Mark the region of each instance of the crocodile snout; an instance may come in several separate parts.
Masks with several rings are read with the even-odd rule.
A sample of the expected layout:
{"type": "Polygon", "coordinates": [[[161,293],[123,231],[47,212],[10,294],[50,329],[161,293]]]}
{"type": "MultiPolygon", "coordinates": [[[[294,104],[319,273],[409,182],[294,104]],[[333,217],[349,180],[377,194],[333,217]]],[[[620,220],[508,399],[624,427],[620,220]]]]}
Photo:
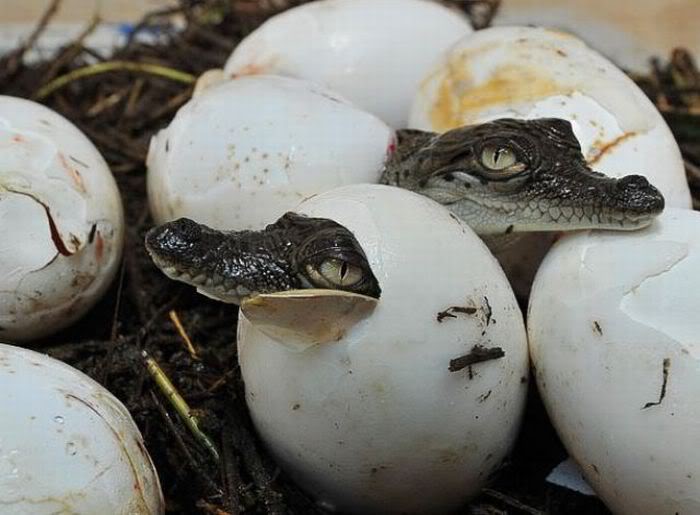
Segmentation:
{"type": "Polygon", "coordinates": [[[619,205],[628,211],[648,214],[653,215],[660,213],[664,209],[665,203],[664,197],[658,189],[649,183],[647,179],[640,175],[629,175],[617,180],[615,190],[616,195],[619,205]]]}

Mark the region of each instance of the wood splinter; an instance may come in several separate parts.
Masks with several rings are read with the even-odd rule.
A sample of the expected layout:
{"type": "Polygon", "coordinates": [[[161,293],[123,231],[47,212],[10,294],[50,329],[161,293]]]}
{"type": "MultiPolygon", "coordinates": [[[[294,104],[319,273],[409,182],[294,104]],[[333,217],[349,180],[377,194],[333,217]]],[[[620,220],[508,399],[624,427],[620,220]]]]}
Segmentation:
{"type": "Polygon", "coordinates": [[[485,348],[481,345],[475,345],[468,354],[451,360],[448,368],[450,372],[456,372],[475,364],[501,358],[505,356],[505,351],[500,347],[485,348]]]}

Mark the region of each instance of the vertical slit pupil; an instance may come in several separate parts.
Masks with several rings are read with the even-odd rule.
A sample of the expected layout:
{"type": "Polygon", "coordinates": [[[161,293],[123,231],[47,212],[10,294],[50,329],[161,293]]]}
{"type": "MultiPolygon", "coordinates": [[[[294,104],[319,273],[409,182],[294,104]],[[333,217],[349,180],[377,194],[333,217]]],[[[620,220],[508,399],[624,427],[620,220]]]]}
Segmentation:
{"type": "Polygon", "coordinates": [[[503,147],[499,147],[495,153],[494,160],[494,164],[498,166],[498,164],[501,159],[503,155],[507,153],[507,149],[503,147]]]}
{"type": "Polygon", "coordinates": [[[343,261],[341,264],[340,273],[341,280],[344,280],[346,276],[348,271],[348,267],[347,263],[343,261]]]}

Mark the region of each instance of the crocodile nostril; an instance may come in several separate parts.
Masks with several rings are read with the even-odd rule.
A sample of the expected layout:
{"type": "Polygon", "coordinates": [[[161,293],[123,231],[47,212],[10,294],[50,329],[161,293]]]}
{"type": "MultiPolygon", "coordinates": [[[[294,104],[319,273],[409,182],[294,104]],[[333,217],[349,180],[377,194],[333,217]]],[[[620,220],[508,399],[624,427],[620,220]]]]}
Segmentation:
{"type": "Polygon", "coordinates": [[[621,189],[640,189],[649,188],[650,184],[646,178],[640,175],[630,175],[622,178],[618,180],[617,186],[621,189]]]}
{"type": "Polygon", "coordinates": [[[638,175],[630,175],[617,180],[615,186],[615,195],[621,207],[632,212],[653,213],[659,213],[664,209],[665,203],[664,198],[660,191],[648,181],[645,177],[638,175]]]}

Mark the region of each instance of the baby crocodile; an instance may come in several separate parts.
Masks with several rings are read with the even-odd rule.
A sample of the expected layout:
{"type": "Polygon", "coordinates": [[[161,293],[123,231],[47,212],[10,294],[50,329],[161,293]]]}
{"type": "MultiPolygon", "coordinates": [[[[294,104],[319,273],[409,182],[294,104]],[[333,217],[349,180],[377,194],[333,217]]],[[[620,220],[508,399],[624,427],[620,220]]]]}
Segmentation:
{"type": "Polygon", "coordinates": [[[601,229],[632,230],[647,226],[664,208],[664,199],[660,192],[641,175],[629,175],[619,179],[610,178],[589,168],[569,122],[561,119],[548,118],[533,120],[500,119],[492,122],[458,128],[442,134],[412,130],[399,130],[396,152],[387,160],[381,183],[406,188],[427,196],[444,205],[464,221],[478,234],[489,235],[523,231],[561,231],[579,229],[601,229]]]}
{"type": "Polygon", "coordinates": [[[244,298],[260,294],[307,288],[341,290],[378,298],[380,289],[363,250],[351,232],[343,226],[331,220],[307,217],[292,213],[288,213],[261,231],[223,231],[215,230],[186,218],[182,218],[151,229],[146,236],[146,247],[154,262],[168,277],[197,287],[199,292],[217,300],[239,304],[244,298]]]}
{"type": "MultiPolygon", "coordinates": [[[[456,129],[441,135],[413,130],[398,131],[399,146],[386,164],[381,182],[421,193],[445,205],[478,233],[487,237],[514,231],[564,230],[594,228],[630,230],[648,225],[664,208],[664,200],[659,191],[638,174],[614,179],[591,170],[587,165],[570,124],[560,119],[519,120],[502,119],[493,122],[456,129]]],[[[146,246],[154,261],[168,276],[195,286],[204,294],[223,301],[239,303],[243,298],[258,294],[305,288],[337,289],[377,298],[381,292],[361,247],[349,230],[333,221],[288,213],[262,231],[217,231],[185,218],[151,229],[146,238],[146,246]]]]}

